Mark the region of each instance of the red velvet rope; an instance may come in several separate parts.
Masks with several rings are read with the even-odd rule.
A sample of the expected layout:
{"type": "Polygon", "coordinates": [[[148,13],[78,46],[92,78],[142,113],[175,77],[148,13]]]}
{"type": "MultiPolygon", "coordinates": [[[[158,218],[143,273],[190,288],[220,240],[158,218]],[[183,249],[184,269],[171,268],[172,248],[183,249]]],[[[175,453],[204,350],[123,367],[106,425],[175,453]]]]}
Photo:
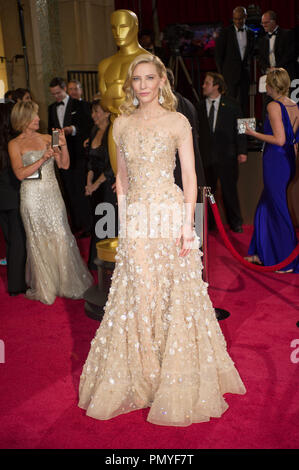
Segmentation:
{"type": "Polygon", "coordinates": [[[217,205],[214,200],[213,196],[208,196],[210,204],[218,229],[223,240],[225,245],[234,257],[239,261],[246,267],[254,271],[265,272],[272,272],[280,270],[290,264],[299,254],[299,242],[291,254],[283,261],[275,265],[269,266],[260,266],[252,263],[244,259],[235,249],[228,238],[222,223],[217,205]]]}

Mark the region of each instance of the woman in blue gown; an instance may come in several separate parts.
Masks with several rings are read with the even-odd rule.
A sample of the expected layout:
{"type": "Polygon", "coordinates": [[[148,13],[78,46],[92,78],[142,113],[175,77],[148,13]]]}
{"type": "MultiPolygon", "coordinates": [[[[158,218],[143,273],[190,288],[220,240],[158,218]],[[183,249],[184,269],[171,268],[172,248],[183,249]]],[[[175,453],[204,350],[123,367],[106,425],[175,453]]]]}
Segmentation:
{"type": "MultiPolygon", "coordinates": [[[[257,207],[254,220],[254,231],[249,248],[247,260],[259,264],[270,266],[278,264],[289,256],[297,245],[297,239],[288,208],[287,199],[287,188],[290,182],[295,175],[297,146],[299,139],[299,112],[297,104],[288,97],[290,82],[289,74],[282,68],[274,68],[267,73],[266,86],[267,93],[273,100],[267,105],[267,115],[264,125],[264,134],[250,130],[247,126],[246,134],[261,140],[265,143],[263,154],[263,173],[264,189],[257,207]]],[[[299,257],[279,272],[299,272],[299,257]]]]}

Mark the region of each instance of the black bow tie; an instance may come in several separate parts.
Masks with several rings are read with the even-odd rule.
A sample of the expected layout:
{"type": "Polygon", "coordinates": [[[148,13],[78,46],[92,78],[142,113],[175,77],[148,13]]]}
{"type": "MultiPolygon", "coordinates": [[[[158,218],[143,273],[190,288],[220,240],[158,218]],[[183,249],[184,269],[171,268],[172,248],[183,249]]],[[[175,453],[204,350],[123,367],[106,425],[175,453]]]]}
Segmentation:
{"type": "Polygon", "coordinates": [[[277,34],[277,30],[272,33],[268,33],[269,40],[272,36],[276,36],[277,34]]]}
{"type": "Polygon", "coordinates": [[[244,28],[240,28],[239,27],[238,32],[243,32],[244,30],[244,28]]]}
{"type": "Polygon", "coordinates": [[[64,106],[64,102],[62,101],[60,102],[58,102],[56,103],[56,107],[60,106],[60,105],[64,106]]]}

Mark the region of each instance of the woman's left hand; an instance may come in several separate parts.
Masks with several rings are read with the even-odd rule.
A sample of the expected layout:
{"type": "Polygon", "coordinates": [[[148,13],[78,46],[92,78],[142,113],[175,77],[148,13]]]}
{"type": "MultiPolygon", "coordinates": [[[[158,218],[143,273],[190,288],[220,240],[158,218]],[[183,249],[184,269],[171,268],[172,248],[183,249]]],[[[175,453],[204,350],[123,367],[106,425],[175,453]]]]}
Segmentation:
{"type": "Polygon", "coordinates": [[[59,146],[64,146],[66,145],[66,141],[64,129],[56,129],[54,130],[58,130],[59,134],[59,146]]]}
{"type": "Polygon", "coordinates": [[[255,135],[255,131],[254,131],[249,127],[247,123],[245,123],[245,129],[246,127],[245,131],[245,134],[248,135],[254,136],[255,135]]]}
{"type": "Polygon", "coordinates": [[[101,183],[100,182],[96,182],[91,184],[87,186],[86,187],[86,188],[89,193],[89,195],[90,195],[99,188],[99,187],[101,183]]]}
{"type": "Polygon", "coordinates": [[[180,256],[182,257],[187,256],[192,248],[192,245],[195,239],[193,226],[190,224],[184,224],[181,228],[180,232],[180,236],[177,239],[176,244],[178,247],[181,243],[181,249],[179,255],[180,256]]]}

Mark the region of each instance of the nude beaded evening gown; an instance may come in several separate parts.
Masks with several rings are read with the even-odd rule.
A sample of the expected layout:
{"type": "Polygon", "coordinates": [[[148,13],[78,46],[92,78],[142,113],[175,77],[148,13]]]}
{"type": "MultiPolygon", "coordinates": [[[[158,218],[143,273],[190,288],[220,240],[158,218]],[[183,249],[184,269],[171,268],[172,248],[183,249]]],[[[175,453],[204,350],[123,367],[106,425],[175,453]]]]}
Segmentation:
{"type": "MultiPolygon", "coordinates": [[[[29,287],[25,296],[33,300],[38,300],[46,304],[52,304],[57,296],[77,299],[82,298],[83,294],[93,284],[93,278],[82,259],[75,239],[69,227],[66,210],[56,178],[54,166],[54,158],[50,158],[41,166],[42,179],[22,180],[20,194],[21,202],[20,206],[21,214],[26,234],[27,245],[26,282],[29,287]]],[[[41,158],[43,151],[29,151],[22,155],[23,165],[27,166],[41,158]]]]}
{"type": "MultiPolygon", "coordinates": [[[[173,175],[176,150],[191,129],[188,121],[182,114],[175,112],[166,112],[159,119],[145,121],[139,119],[137,114],[119,117],[114,124],[114,138],[127,165],[129,185],[127,195],[126,236],[120,237],[115,268],[104,317],[91,344],[91,348],[81,375],[79,391],[79,406],[87,411],[88,416],[103,420],[138,409],[150,407],[147,420],[158,425],[181,426],[207,421],[212,417],[220,417],[228,406],[223,397],[225,393],[245,394],[245,388],[232,360],[227,352],[226,345],[207,291],[207,285],[202,279],[201,253],[198,248],[193,249],[187,257],[178,257],[180,247],[176,246],[174,236],[156,236],[165,216],[165,209],[160,218],[156,212],[149,222],[149,211],[156,206],[183,208],[183,192],[175,185],[173,175]]],[[[179,228],[181,221],[174,219],[171,228],[179,228]]]]}

